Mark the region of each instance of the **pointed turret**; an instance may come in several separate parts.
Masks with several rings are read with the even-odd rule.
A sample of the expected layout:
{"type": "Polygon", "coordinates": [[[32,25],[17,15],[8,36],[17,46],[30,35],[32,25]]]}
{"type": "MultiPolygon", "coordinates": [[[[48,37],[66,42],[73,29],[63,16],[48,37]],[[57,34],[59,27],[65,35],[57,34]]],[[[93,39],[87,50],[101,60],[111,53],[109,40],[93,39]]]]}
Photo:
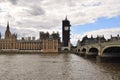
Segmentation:
{"type": "Polygon", "coordinates": [[[0,40],[1,38],[1,31],[0,33],[0,40]]]}
{"type": "Polygon", "coordinates": [[[91,39],[93,39],[93,35],[91,35],[91,39]]]}
{"type": "Polygon", "coordinates": [[[9,20],[7,23],[7,30],[9,30],[9,20]]]}
{"type": "Polygon", "coordinates": [[[65,19],[66,21],[67,19],[67,15],[65,19]]]}
{"type": "Polygon", "coordinates": [[[11,37],[11,33],[9,27],[9,20],[7,23],[7,26],[5,34],[5,39],[7,39],[11,37]]]}

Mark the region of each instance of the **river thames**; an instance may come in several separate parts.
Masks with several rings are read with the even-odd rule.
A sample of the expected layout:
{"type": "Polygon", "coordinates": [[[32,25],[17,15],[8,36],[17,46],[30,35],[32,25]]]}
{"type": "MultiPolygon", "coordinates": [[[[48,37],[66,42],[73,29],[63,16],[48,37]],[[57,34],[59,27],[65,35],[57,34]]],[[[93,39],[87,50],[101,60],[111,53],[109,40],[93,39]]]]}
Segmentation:
{"type": "Polygon", "coordinates": [[[95,62],[97,61],[85,59],[82,57],[78,56],[74,54],[5,54],[7,55],[2,54],[1,56],[0,54],[0,80],[120,80],[120,63],[106,63],[104,62],[100,63],[95,62]]]}

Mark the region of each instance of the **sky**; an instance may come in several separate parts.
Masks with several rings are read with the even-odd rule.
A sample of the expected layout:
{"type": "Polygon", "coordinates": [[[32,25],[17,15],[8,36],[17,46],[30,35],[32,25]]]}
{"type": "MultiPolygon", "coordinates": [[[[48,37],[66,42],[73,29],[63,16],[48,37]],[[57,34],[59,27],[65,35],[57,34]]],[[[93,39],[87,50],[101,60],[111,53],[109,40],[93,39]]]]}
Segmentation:
{"type": "Polygon", "coordinates": [[[42,31],[47,32],[47,31],[51,33],[54,31],[55,32],[59,32],[61,37],[62,31],[62,20],[64,20],[66,16],[67,16],[71,24],[71,43],[74,45],[76,45],[77,40],[82,40],[82,38],[86,35],[88,35],[89,38],[92,34],[94,38],[95,37],[98,35],[104,35],[106,39],[110,38],[110,35],[117,36],[117,34],[120,34],[120,0],[0,0],[0,31],[2,34],[2,38],[4,35],[4,34],[6,27],[7,21],[11,22],[10,23],[10,29],[12,33],[16,33],[18,34],[18,38],[23,37],[32,36],[39,37],[39,32],[42,31]]]}

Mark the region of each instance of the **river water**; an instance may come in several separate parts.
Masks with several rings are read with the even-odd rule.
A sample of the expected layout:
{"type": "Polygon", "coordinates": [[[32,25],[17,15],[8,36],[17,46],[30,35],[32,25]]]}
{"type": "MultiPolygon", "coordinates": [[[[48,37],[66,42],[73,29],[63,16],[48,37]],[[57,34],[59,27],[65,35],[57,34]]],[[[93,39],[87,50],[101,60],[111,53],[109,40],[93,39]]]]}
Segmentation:
{"type": "Polygon", "coordinates": [[[91,60],[85,59],[81,57],[74,54],[9,54],[3,55],[4,54],[0,55],[0,80],[120,80],[120,63],[98,63],[93,60],[91,60]]]}

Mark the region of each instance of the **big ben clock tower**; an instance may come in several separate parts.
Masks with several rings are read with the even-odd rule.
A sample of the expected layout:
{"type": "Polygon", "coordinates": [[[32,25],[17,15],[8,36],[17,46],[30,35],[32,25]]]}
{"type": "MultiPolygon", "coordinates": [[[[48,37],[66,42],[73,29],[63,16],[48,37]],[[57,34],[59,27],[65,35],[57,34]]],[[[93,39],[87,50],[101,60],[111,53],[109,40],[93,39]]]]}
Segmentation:
{"type": "Polygon", "coordinates": [[[70,26],[70,21],[66,19],[68,18],[66,16],[65,20],[62,21],[62,50],[70,50],[71,46],[70,45],[70,28],[71,24],[70,26]]]}

